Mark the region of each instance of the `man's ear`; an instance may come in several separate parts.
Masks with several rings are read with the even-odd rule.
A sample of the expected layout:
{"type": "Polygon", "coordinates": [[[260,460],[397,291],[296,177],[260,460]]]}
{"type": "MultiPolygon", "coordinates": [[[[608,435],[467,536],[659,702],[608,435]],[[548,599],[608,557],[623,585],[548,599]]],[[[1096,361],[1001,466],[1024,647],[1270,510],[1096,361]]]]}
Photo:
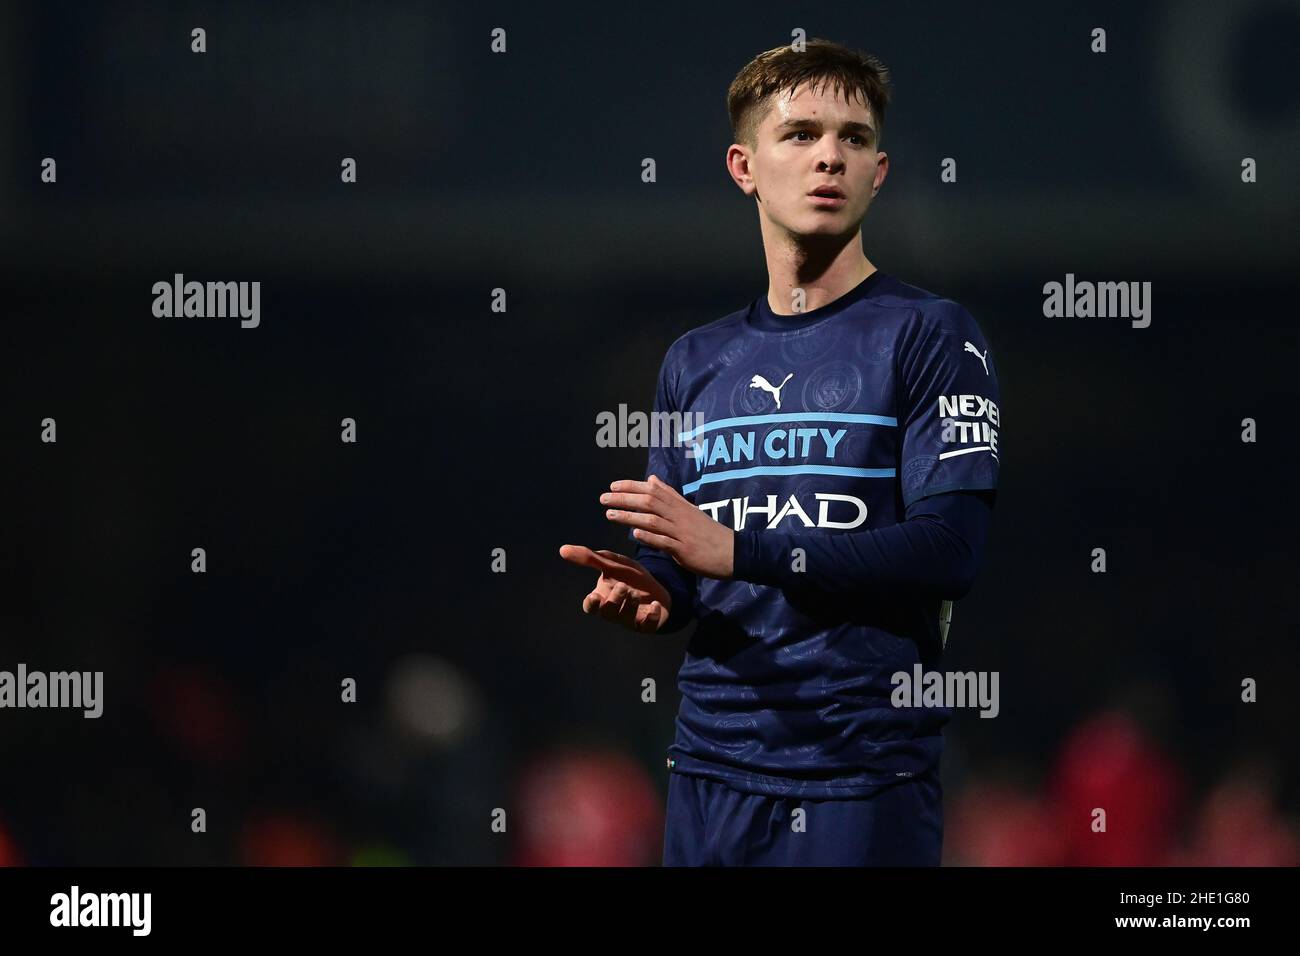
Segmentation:
{"type": "Polygon", "coordinates": [[[733,143],[729,148],[724,158],[728,173],[746,195],[757,195],[757,189],[753,181],[753,177],[749,170],[750,154],[748,150],[740,144],[733,143]]]}
{"type": "Polygon", "coordinates": [[[889,159],[888,154],[882,151],[878,153],[877,161],[878,165],[877,170],[873,184],[873,197],[877,194],[882,187],[888,174],[889,166],[889,159]]]}

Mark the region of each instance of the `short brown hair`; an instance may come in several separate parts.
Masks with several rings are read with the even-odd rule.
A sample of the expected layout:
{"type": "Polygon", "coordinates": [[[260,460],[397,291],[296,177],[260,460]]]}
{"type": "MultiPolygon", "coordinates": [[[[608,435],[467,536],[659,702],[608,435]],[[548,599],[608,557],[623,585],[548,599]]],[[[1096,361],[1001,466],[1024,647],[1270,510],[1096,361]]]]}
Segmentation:
{"type": "Polygon", "coordinates": [[[850,103],[854,96],[869,105],[876,127],[876,146],[882,134],[884,114],[890,98],[888,69],[875,57],[820,38],[807,40],[804,51],[797,51],[790,45],[775,48],[760,54],[742,68],[729,87],[727,101],[734,141],[754,148],[757,144],[757,129],[766,113],[770,97],[808,82],[813,91],[828,83],[850,103]]]}

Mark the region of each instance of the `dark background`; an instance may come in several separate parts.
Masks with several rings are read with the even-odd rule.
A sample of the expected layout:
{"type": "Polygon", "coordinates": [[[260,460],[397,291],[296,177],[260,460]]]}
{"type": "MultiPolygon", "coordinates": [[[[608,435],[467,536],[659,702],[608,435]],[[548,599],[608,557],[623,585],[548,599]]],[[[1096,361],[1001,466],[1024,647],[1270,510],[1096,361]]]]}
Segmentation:
{"type": "Polygon", "coordinates": [[[895,75],[882,145],[893,167],[863,227],[867,254],[883,271],[961,302],[976,316],[996,355],[1003,397],[1003,470],[991,551],[975,591],[956,606],[945,667],[999,671],[1002,711],[993,721],[959,710],[945,733],[946,863],[1298,863],[1295,446],[1300,4],[1162,4],[853,4],[815,14],[793,5],[304,3],[10,4],[0,12],[0,272],[4,281],[0,669],[104,671],[104,716],[88,721],[75,711],[0,711],[0,861],[35,864],[290,863],[656,863],[684,635],[638,636],[580,613],[594,577],[558,558],[561,543],[632,550],[595,499],[612,479],[643,476],[645,450],[596,447],[597,412],[649,408],[660,358],[674,338],[766,292],[756,210],[727,177],[725,90],[738,69],[798,29],[878,54],[895,75]],[[261,281],[261,327],[243,330],[237,318],[154,318],[151,287],[178,272],[197,281],[261,281]],[[1044,318],[1042,285],[1077,279],[1153,282],[1153,320],[1044,318]],[[1108,808],[1109,833],[1090,833],[1090,809],[1108,808]],[[340,183],[342,157],[357,158],[358,183],[340,183]],[[341,418],[357,419],[358,443],[339,442],[341,418]],[[191,548],[207,549],[208,572],[190,573],[191,548]],[[39,181],[45,156],[58,160],[58,184],[39,181]],[[57,419],[58,443],[40,442],[42,418],[57,419]],[[194,26],[207,29],[207,53],[189,52],[194,26]],[[1108,52],[1090,53],[1092,28],[1106,28],[1108,52]],[[958,182],[940,182],[942,158],[958,160],[958,182]],[[1108,573],[1089,571],[1094,547],[1107,549],[1108,573]],[[1243,678],[1259,681],[1258,703],[1240,701],[1243,678]],[[358,703],[340,702],[343,678],[358,681],[358,703]],[[492,28],[507,30],[507,53],[490,52],[492,28]],[[193,807],[207,810],[207,833],[190,832],[193,807]],[[1258,183],[1240,181],[1245,156],[1258,161],[1258,183]],[[492,549],[506,549],[508,572],[491,573],[492,549]],[[642,158],[656,159],[658,182],[641,182],[642,158]],[[657,703],[641,702],[643,678],[658,681],[657,703]],[[507,833],[491,832],[493,808],[508,811],[507,833]],[[492,289],[506,289],[508,311],[491,312],[492,289]],[[1240,440],[1245,417],[1258,421],[1258,442],[1240,440]]]}

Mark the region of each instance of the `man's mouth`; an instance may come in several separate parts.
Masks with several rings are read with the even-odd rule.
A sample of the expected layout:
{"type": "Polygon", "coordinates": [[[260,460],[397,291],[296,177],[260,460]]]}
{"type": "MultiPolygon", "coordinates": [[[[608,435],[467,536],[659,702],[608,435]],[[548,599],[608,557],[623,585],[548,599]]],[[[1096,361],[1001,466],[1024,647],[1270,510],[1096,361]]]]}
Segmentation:
{"type": "Polygon", "coordinates": [[[847,200],[844,194],[839,188],[832,186],[821,186],[809,193],[809,197],[815,205],[830,208],[836,208],[845,204],[847,200]]]}

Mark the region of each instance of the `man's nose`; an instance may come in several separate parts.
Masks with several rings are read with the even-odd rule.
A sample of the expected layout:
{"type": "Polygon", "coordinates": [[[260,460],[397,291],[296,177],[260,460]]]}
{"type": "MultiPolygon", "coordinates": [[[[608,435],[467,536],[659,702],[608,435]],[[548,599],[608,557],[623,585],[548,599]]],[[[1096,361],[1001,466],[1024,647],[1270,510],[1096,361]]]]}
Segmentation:
{"type": "Polygon", "coordinates": [[[844,166],[844,159],[840,152],[838,145],[828,147],[819,158],[818,171],[836,172],[842,170],[844,166]]]}

